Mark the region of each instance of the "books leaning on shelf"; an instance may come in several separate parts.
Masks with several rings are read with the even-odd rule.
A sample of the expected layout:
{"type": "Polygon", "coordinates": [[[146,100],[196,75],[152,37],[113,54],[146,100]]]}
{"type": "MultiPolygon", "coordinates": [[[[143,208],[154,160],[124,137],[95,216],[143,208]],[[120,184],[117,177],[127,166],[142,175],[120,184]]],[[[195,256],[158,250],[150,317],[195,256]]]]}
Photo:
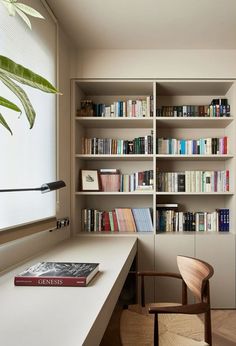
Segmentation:
{"type": "Polygon", "coordinates": [[[157,108],[157,117],[229,117],[230,115],[230,106],[228,103],[227,99],[213,99],[210,105],[191,105],[169,106],[162,106],[161,108],[157,108]]]}
{"type": "Polygon", "coordinates": [[[107,191],[112,192],[119,192],[120,190],[120,177],[121,175],[119,170],[117,169],[100,169],[99,172],[100,181],[101,185],[101,190],[105,192],[107,191]]]}
{"type": "Polygon", "coordinates": [[[229,230],[229,209],[217,209],[212,212],[200,212],[202,211],[194,212],[185,212],[177,211],[172,208],[157,207],[156,222],[157,232],[176,232],[191,231],[195,231],[199,232],[204,231],[211,232],[209,231],[228,232],[229,230]]]}
{"type": "Polygon", "coordinates": [[[102,211],[94,209],[82,209],[82,232],[100,232],[104,231],[109,232],[153,232],[152,213],[151,208],[115,208],[114,210],[108,211],[102,211]]]}
{"type": "Polygon", "coordinates": [[[100,169],[99,174],[101,183],[101,187],[102,191],[117,192],[132,192],[138,190],[140,191],[145,190],[145,191],[153,189],[153,170],[142,171],[140,172],[136,172],[132,174],[121,174],[120,169],[100,169]]]}
{"type": "Polygon", "coordinates": [[[228,147],[227,143],[229,138],[225,136],[221,138],[210,138],[190,139],[186,139],[164,138],[158,138],[156,143],[157,147],[157,154],[161,154],[188,155],[196,154],[203,155],[228,154],[228,147]]]}
{"type": "Polygon", "coordinates": [[[125,101],[120,100],[116,101],[109,105],[102,103],[94,103],[90,100],[81,100],[81,108],[77,112],[78,116],[89,116],[86,114],[90,114],[90,116],[99,117],[139,117],[137,118],[144,117],[153,117],[153,96],[147,96],[145,97],[140,97],[139,99],[135,100],[130,99],[125,101]],[[92,107],[92,113],[90,112],[92,107]]]}
{"type": "Polygon", "coordinates": [[[138,137],[131,140],[118,139],[104,138],[82,138],[82,154],[87,154],[92,155],[101,154],[99,155],[106,154],[110,155],[113,154],[153,154],[153,134],[151,130],[151,135],[147,135],[143,137],[138,137]]]}
{"type": "Polygon", "coordinates": [[[17,286],[85,286],[89,283],[99,270],[99,263],[83,263],[61,262],[39,262],[17,275],[14,279],[14,284],[17,286]]]}
{"type": "Polygon", "coordinates": [[[157,192],[201,192],[229,192],[229,170],[224,171],[196,171],[174,172],[157,172],[157,192]]]}

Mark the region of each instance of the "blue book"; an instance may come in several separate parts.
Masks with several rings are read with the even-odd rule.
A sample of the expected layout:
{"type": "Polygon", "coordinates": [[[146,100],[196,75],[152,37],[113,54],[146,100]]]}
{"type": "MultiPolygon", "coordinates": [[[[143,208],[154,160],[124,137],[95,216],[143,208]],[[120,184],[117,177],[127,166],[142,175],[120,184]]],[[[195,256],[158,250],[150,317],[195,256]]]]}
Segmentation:
{"type": "Polygon", "coordinates": [[[153,226],[152,219],[151,215],[150,208],[132,208],[132,211],[134,219],[136,226],[137,232],[152,232],[153,230],[153,226]]]}
{"type": "Polygon", "coordinates": [[[172,139],[170,139],[172,138],[168,139],[168,147],[169,145],[168,150],[168,154],[172,154],[173,153],[172,148],[172,139]]]}
{"type": "Polygon", "coordinates": [[[180,141],[180,148],[181,154],[185,154],[186,153],[185,150],[185,146],[186,140],[182,139],[180,141]]]}

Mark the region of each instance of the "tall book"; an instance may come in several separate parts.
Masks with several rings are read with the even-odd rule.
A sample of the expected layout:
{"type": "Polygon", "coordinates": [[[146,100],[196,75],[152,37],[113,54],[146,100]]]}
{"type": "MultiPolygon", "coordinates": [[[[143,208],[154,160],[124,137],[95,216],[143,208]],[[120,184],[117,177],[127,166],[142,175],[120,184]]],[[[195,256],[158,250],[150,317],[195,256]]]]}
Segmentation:
{"type": "Polygon", "coordinates": [[[129,208],[115,208],[115,211],[117,220],[118,228],[120,232],[127,231],[132,232],[136,232],[136,227],[131,209],[129,208]]]}
{"type": "Polygon", "coordinates": [[[99,263],[82,263],[60,262],[39,262],[17,275],[14,279],[14,284],[17,286],[85,286],[89,283],[99,270],[99,263]]]}
{"type": "Polygon", "coordinates": [[[102,169],[100,170],[99,171],[99,178],[100,176],[101,187],[102,191],[113,192],[119,192],[120,190],[120,171],[111,169],[112,170],[106,169],[102,169]]]}
{"type": "Polygon", "coordinates": [[[132,211],[134,218],[136,226],[137,232],[152,232],[153,230],[153,225],[152,221],[151,212],[150,208],[132,208],[132,211]]]}

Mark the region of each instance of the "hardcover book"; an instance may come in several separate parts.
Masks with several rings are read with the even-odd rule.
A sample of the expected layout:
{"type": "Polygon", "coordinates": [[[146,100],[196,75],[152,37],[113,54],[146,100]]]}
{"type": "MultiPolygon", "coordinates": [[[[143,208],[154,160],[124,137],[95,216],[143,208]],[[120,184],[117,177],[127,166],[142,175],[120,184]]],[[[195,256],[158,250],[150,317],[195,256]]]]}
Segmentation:
{"type": "Polygon", "coordinates": [[[14,284],[17,286],[85,286],[89,283],[99,270],[99,263],[82,263],[60,262],[41,262],[32,266],[16,276],[15,275],[14,284]]]}

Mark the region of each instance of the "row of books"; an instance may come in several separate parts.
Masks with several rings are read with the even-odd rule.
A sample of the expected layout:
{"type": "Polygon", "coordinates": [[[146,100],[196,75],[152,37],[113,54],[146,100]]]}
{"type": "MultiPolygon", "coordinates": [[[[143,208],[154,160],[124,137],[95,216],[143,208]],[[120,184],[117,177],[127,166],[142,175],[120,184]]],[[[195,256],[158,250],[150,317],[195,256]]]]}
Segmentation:
{"type": "Polygon", "coordinates": [[[157,232],[171,232],[194,231],[200,232],[202,231],[211,232],[209,231],[228,232],[229,230],[229,209],[218,209],[212,212],[204,212],[200,211],[196,212],[184,212],[176,211],[172,209],[157,209],[156,219],[157,221],[156,226],[157,232]]]}
{"type": "Polygon", "coordinates": [[[157,109],[157,117],[229,117],[230,115],[230,105],[226,104],[228,105],[222,104],[224,105],[213,104],[215,105],[192,105],[170,106],[161,106],[163,107],[157,109]]]}
{"type": "Polygon", "coordinates": [[[99,174],[101,182],[101,187],[102,191],[117,192],[130,192],[138,190],[153,190],[153,170],[149,170],[137,172],[130,174],[122,174],[119,169],[100,169],[99,174]]]}
{"type": "Polygon", "coordinates": [[[99,232],[103,231],[112,232],[153,232],[152,213],[151,208],[115,208],[114,210],[108,211],[102,211],[94,209],[82,209],[82,231],[87,232],[99,232]]]}
{"type": "Polygon", "coordinates": [[[196,171],[174,172],[157,172],[157,191],[162,192],[229,192],[229,170],[224,171],[196,171]]]}
{"type": "Polygon", "coordinates": [[[93,116],[98,117],[152,117],[153,115],[153,97],[148,95],[145,99],[141,98],[136,100],[132,100],[130,99],[126,101],[121,101],[119,100],[109,105],[102,103],[97,104],[93,104],[93,109],[94,111],[93,116]]]}
{"type": "Polygon", "coordinates": [[[185,155],[198,154],[202,155],[221,154],[228,154],[228,137],[225,136],[221,138],[210,138],[190,139],[186,139],[164,138],[157,138],[157,154],[178,154],[185,155]]]}
{"type": "Polygon", "coordinates": [[[152,134],[142,137],[138,137],[131,140],[118,139],[102,138],[82,138],[82,154],[153,154],[153,138],[152,134]]]}

